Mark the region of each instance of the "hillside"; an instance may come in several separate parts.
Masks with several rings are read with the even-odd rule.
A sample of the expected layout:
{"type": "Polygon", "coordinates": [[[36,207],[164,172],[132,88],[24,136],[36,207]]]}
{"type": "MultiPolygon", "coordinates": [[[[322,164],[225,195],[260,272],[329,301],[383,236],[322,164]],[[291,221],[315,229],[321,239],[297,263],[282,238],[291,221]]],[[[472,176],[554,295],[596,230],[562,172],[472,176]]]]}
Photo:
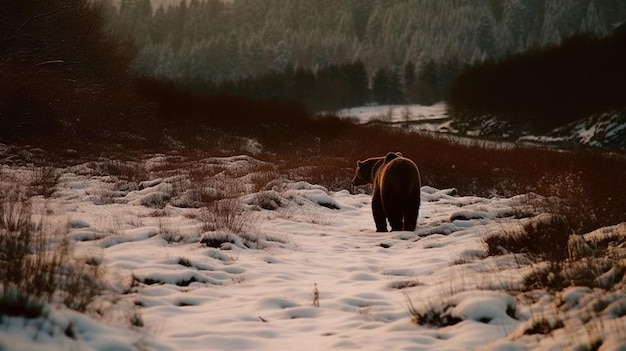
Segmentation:
{"type": "Polygon", "coordinates": [[[293,67],[314,70],[325,66],[363,61],[371,83],[376,72],[382,68],[402,75],[407,66],[414,65],[413,69],[427,89],[422,94],[435,92],[437,100],[443,99],[452,79],[466,64],[499,58],[509,54],[558,43],[579,32],[590,32],[603,36],[611,32],[616,25],[626,20],[626,4],[618,0],[473,1],[403,0],[307,1],[236,0],[226,4],[218,0],[186,1],[179,6],[153,7],[149,0],[124,0],[119,8],[109,8],[110,29],[124,36],[132,36],[140,49],[134,68],[139,73],[163,79],[206,84],[257,76],[293,67]]]}
{"type": "Polygon", "coordinates": [[[623,112],[626,107],[626,97],[622,94],[626,71],[624,64],[626,60],[626,37],[623,24],[610,35],[600,38],[587,34],[577,35],[559,44],[540,49],[538,48],[497,60],[474,64],[461,73],[452,88],[448,98],[449,114],[454,120],[453,125],[463,133],[491,137],[517,137],[538,134],[567,138],[566,133],[575,129],[589,129],[591,125],[598,123],[606,126],[606,132],[598,130],[598,138],[603,138],[601,134],[605,133],[607,139],[615,139],[608,143],[617,146],[623,123],[623,112]]]}

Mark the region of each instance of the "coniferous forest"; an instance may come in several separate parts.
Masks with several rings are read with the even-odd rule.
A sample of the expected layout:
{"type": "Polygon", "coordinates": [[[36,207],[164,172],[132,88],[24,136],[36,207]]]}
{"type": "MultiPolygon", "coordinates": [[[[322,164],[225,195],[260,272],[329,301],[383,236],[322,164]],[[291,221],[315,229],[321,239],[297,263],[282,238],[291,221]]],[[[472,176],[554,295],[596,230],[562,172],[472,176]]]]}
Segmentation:
{"type": "Polygon", "coordinates": [[[229,2],[218,0],[186,0],[166,6],[153,6],[150,0],[121,0],[118,4],[110,0],[105,5],[110,28],[115,33],[132,38],[140,50],[132,68],[140,74],[176,82],[202,92],[216,92],[266,98],[286,97],[303,102],[313,110],[325,110],[360,105],[366,102],[431,104],[445,99],[454,80],[467,65],[497,59],[531,49],[557,44],[577,33],[588,32],[600,37],[610,34],[615,27],[626,19],[626,3],[620,0],[457,0],[453,1],[425,0],[390,1],[386,0],[313,1],[305,0],[237,0],[229,2]]]}

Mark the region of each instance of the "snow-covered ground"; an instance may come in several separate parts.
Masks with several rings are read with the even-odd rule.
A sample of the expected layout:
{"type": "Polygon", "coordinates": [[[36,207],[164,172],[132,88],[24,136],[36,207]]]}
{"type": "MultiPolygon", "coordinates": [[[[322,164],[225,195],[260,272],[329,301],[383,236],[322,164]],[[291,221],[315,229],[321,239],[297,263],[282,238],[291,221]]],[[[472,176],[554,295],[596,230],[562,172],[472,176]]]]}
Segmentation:
{"type": "Polygon", "coordinates": [[[380,105],[357,107],[344,109],[337,111],[337,116],[355,118],[360,123],[367,123],[374,122],[395,124],[414,129],[423,131],[436,132],[452,132],[450,125],[451,120],[447,115],[447,107],[445,103],[438,103],[432,106],[412,105],[380,105]]]}
{"type": "Polygon", "coordinates": [[[590,146],[596,148],[626,151],[626,110],[593,115],[588,118],[577,121],[556,129],[546,136],[526,136],[519,139],[525,141],[538,143],[562,145],[566,144],[577,145],[575,144],[590,146]]]}
{"type": "MultiPolygon", "coordinates": [[[[53,227],[64,228],[75,242],[75,256],[95,256],[105,270],[110,290],[119,292],[117,309],[102,320],[52,306],[47,316],[34,319],[1,317],[0,322],[0,350],[433,350],[466,350],[589,349],[600,340],[602,350],[626,349],[626,294],[616,290],[597,314],[591,314],[589,304],[598,299],[598,290],[574,286],[555,295],[542,290],[524,292],[523,276],[531,270],[518,255],[488,256],[484,236],[514,230],[529,221],[541,221],[543,217],[518,219],[513,215],[524,194],[513,198],[460,196],[452,189],[435,189],[424,184],[417,231],[409,232],[375,233],[368,195],[344,191],[330,192],[318,185],[284,179],[272,180],[259,190],[253,184],[263,178],[254,171],[264,164],[250,157],[210,158],[194,162],[195,169],[212,170],[210,179],[201,180],[205,193],[220,193],[236,184],[242,195],[233,200],[242,206],[230,228],[213,230],[216,220],[206,208],[182,207],[195,202],[189,163],[182,169],[171,168],[177,162],[155,155],[140,165],[142,181],[124,181],[103,171],[103,160],[62,169],[58,185],[51,198],[33,197],[34,210],[53,227]],[[410,309],[422,313],[437,311],[455,321],[439,327],[414,324],[410,309]],[[534,331],[538,321],[557,321],[563,324],[544,333],[534,331]],[[130,327],[129,318],[139,314],[144,328],[130,327]]],[[[0,170],[3,186],[30,179],[33,167],[4,165],[0,170]]],[[[589,235],[626,235],[625,223],[589,235]]]]}

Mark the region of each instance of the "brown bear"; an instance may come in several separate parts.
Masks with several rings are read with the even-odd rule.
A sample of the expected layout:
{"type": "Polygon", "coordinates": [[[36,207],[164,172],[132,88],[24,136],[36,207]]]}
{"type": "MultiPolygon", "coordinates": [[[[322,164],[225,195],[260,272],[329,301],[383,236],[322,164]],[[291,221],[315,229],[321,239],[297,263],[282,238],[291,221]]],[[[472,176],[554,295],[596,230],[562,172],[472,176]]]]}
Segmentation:
{"type": "Polygon", "coordinates": [[[421,184],[419,171],[415,163],[410,159],[403,157],[401,153],[389,153],[384,157],[377,157],[369,158],[364,161],[358,161],[355,176],[352,182],[352,186],[361,186],[373,183],[372,204],[372,212],[376,226],[377,232],[387,232],[387,219],[393,231],[415,231],[420,203],[420,192],[421,184]]]}

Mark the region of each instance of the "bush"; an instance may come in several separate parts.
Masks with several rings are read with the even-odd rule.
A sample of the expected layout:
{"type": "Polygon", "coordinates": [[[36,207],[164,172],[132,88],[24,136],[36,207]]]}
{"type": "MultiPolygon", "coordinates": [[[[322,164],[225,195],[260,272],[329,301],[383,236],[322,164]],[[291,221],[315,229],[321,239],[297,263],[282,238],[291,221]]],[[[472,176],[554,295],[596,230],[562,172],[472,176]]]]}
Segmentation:
{"type": "Polygon", "coordinates": [[[4,57],[0,65],[0,124],[4,125],[0,132],[0,140],[14,142],[19,141],[46,140],[65,146],[72,143],[88,141],[108,141],[128,143],[142,141],[146,144],[149,139],[137,137],[157,128],[156,121],[147,122],[155,112],[153,103],[143,101],[136,92],[136,81],[128,75],[128,69],[134,57],[134,50],[129,41],[120,40],[106,33],[100,5],[88,0],[63,0],[55,1],[34,0],[23,2],[3,2],[3,15],[0,21],[0,56],[4,57]]]}
{"type": "Polygon", "coordinates": [[[562,216],[543,215],[529,220],[523,224],[521,233],[504,231],[504,232],[485,238],[489,255],[496,255],[508,252],[525,254],[536,260],[545,260],[553,262],[561,262],[568,258],[568,240],[569,236],[572,232],[570,227],[562,216]]]}
{"type": "Polygon", "coordinates": [[[234,234],[242,234],[245,230],[246,226],[250,225],[250,221],[252,220],[252,213],[249,211],[245,211],[241,202],[237,199],[230,198],[212,202],[204,209],[202,211],[199,219],[202,223],[202,229],[205,231],[227,230],[234,234]]]}
{"type": "Polygon", "coordinates": [[[32,218],[32,207],[23,188],[0,188],[0,315],[18,315],[30,318],[35,318],[42,314],[46,303],[61,304],[81,312],[86,311],[102,289],[101,271],[97,265],[88,265],[73,258],[71,245],[67,235],[54,235],[44,228],[43,223],[33,223],[32,218]]]}
{"type": "Polygon", "coordinates": [[[121,40],[110,35],[105,30],[101,5],[88,0],[31,0],[29,1],[3,1],[3,14],[0,24],[3,39],[0,43],[0,56],[10,59],[6,61],[18,63],[24,67],[29,67],[31,74],[48,70],[55,71],[67,78],[76,79],[94,79],[115,81],[126,74],[135,54],[130,42],[121,40]]]}
{"type": "Polygon", "coordinates": [[[436,328],[441,328],[451,326],[462,322],[461,318],[452,315],[452,311],[455,306],[442,301],[442,303],[437,305],[425,306],[421,309],[417,308],[409,298],[405,296],[408,310],[412,317],[413,323],[420,325],[430,326],[436,328]]]}

